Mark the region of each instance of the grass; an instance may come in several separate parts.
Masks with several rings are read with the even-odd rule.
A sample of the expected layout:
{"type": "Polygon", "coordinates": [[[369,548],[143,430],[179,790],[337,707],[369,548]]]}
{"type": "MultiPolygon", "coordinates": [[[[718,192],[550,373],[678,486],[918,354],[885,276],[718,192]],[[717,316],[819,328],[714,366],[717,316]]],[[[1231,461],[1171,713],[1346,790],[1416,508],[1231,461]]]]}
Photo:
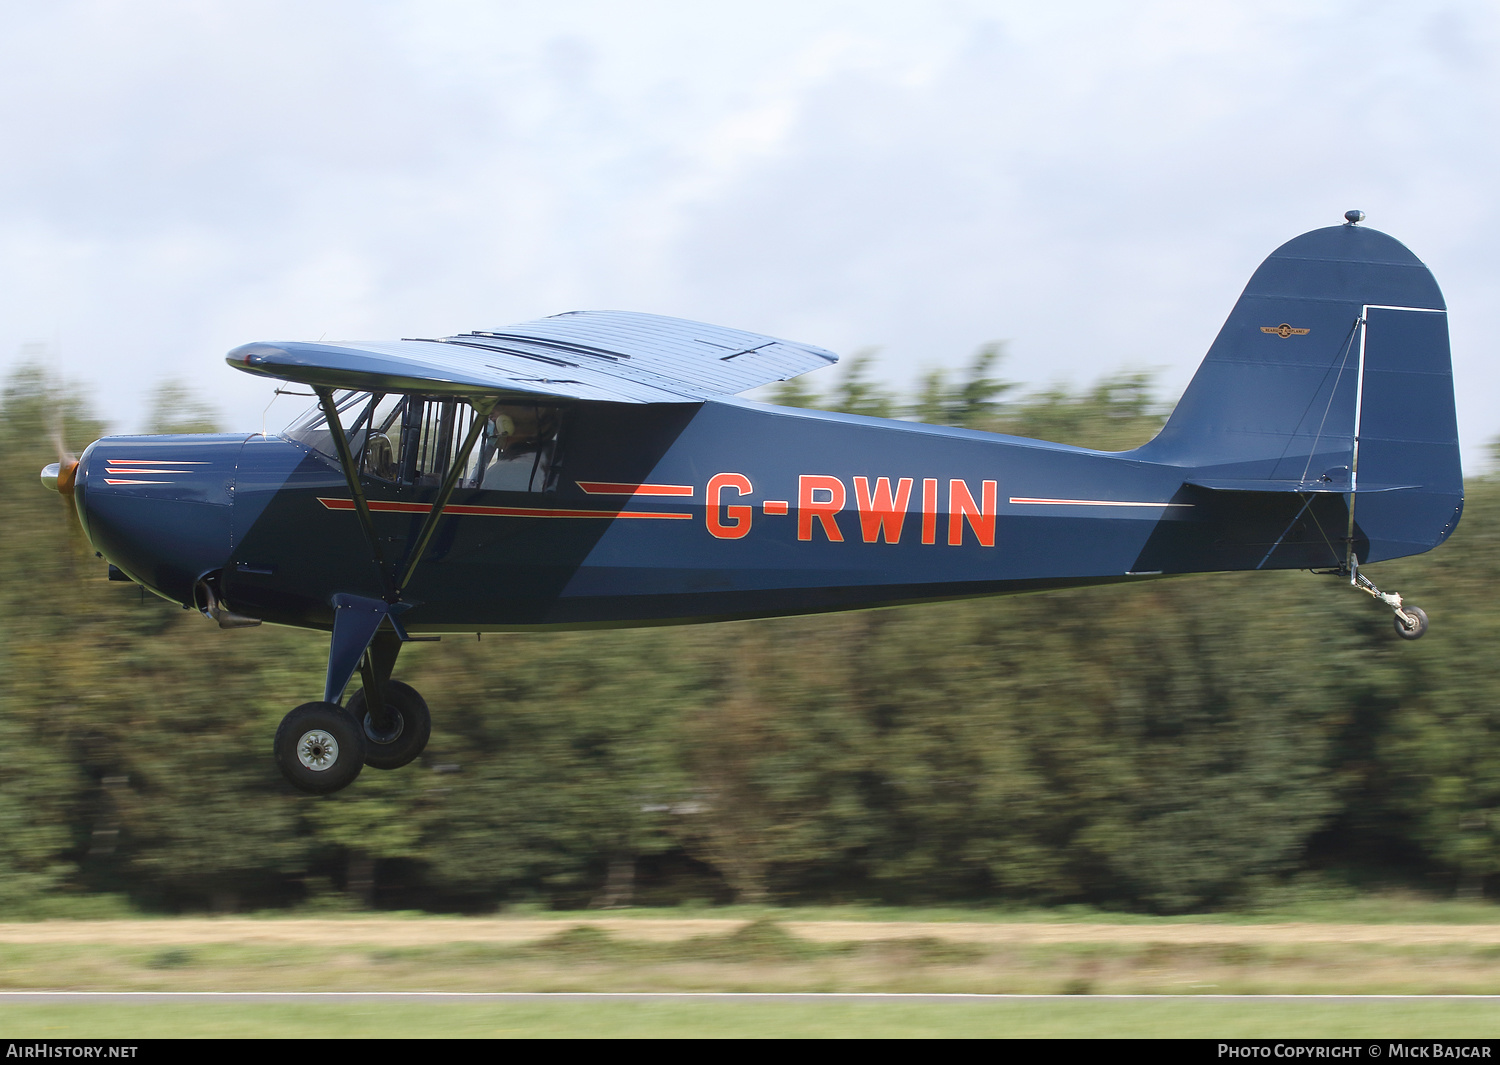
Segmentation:
{"type": "MultiPolygon", "coordinates": [[[[639,907],[587,912],[588,916],[647,919],[718,918],[741,920],[826,921],[1033,923],[1104,923],[1136,926],[1194,924],[1257,924],[1295,922],[1366,924],[1500,924],[1500,905],[1490,901],[1437,898],[1413,892],[1385,892],[1346,897],[1307,897],[1271,900],[1240,910],[1180,915],[1158,915],[1106,910],[1083,904],[1052,907],[1019,906],[891,906],[868,904],[789,906],[686,905],[674,907],[639,907]]],[[[518,904],[500,915],[564,921],[576,920],[583,914],[518,904]]],[[[297,916],[296,912],[266,911],[251,916],[272,919],[297,916]]],[[[410,920],[444,916],[406,911],[399,915],[410,920]]],[[[366,911],[343,913],[351,919],[376,915],[366,911]]],[[[318,917],[333,916],[320,911],[318,917]]]]}
{"type": "Polygon", "coordinates": [[[466,941],[435,936],[432,942],[381,943],[380,934],[404,927],[398,921],[341,930],[337,921],[315,927],[304,942],[217,941],[157,943],[129,941],[0,943],[0,989],[126,991],[361,991],[370,990],[683,992],[692,991],[1044,994],[1500,994],[1500,943],[1404,942],[1397,936],[1381,941],[1302,941],[1278,932],[1260,941],[1156,941],[1132,931],[1134,938],[1112,940],[1106,927],[1084,942],[983,941],[927,935],[883,939],[815,940],[796,935],[778,922],[761,918],[720,933],[657,941],[624,937],[590,925],[533,926],[540,936],[517,942],[466,941]]]}
{"type": "Polygon", "coordinates": [[[1246,1002],[1199,999],[1120,1000],[1079,998],[937,1003],[870,1002],[644,1001],[430,1003],[169,1004],[0,1006],[0,1030],[13,1039],[123,1039],[213,1037],[342,1038],[649,1037],[828,1037],[897,1038],[966,1037],[1389,1038],[1492,1038],[1500,1024],[1500,1006],[1475,1000],[1332,1002],[1318,1000],[1246,1002]]]}
{"type": "MultiPolygon", "coordinates": [[[[1242,909],[1167,916],[1107,910],[1085,905],[1045,907],[1014,905],[954,906],[893,906],[859,903],[813,906],[717,906],[699,902],[670,907],[639,907],[587,912],[587,916],[607,916],[613,919],[655,919],[708,918],[748,921],[763,918],[780,921],[872,921],[1030,923],[1102,923],[1136,926],[1192,924],[1256,924],[1294,922],[1350,924],[1500,924],[1500,905],[1486,900],[1457,900],[1409,891],[1356,892],[1337,886],[1313,884],[1266,894],[1242,909]]],[[[87,895],[40,900],[21,910],[0,914],[0,921],[105,920],[172,921],[176,915],[146,913],[133,909],[121,896],[87,895]]],[[[398,918],[411,921],[451,919],[452,915],[410,911],[370,911],[358,909],[345,895],[319,897],[301,909],[260,911],[233,915],[240,919],[276,921],[307,916],[329,921],[398,918]]],[[[570,922],[586,915],[575,911],[559,911],[532,904],[515,904],[497,915],[570,922]]]]}
{"type": "Polygon", "coordinates": [[[13,1038],[294,1037],[712,1036],[1025,1037],[1490,1038],[1500,1029],[1500,1003],[1482,1000],[1225,1000],[1217,995],[1500,995],[1500,942],[1494,942],[1500,909],[1483,903],[1438,903],[1412,895],[1301,903],[1269,913],[1170,919],[1073,909],[1064,911],[851,907],[780,909],[744,907],[513,915],[524,936],[511,940],[466,941],[463,937],[494,923],[387,914],[324,915],[295,924],[304,941],[271,942],[275,921],[229,922],[230,937],[203,935],[204,923],[156,919],[96,926],[65,922],[28,928],[39,942],[0,942],[0,989],[127,991],[710,991],[1048,994],[1067,998],[927,1002],[895,1001],[536,1000],[232,1003],[224,1001],[0,1004],[0,1034],[13,1038]],[[871,940],[855,926],[802,936],[788,922],[928,921],[921,933],[871,940]],[[972,927],[992,923],[1064,926],[1080,941],[1034,941],[972,927]],[[717,918],[728,924],[684,925],[677,939],[631,934],[632,920],[717,918]],[[1364,928],[1364,938],[1315,939],[1312,931],[1265,926],[1317,921],[1364,928]],[[1447,925],[1451,942],[1423,942],[1401,926],[1447,925]],[[610,930],[587,922],[606,915],[610,930]],[[1125,1000],[1107,994],[1160,996],[1125,1000]]]}
{"type": "MultiPolygon", "coordinates": [[[[986,906],[894,906],[863,904],[808,906],[750,906],[691,904],[674,907],[636,907],[605,911],[590,911],[590,915],[640,919],[721,918],[741,920],[816,921],[1039,923],[1055,924],[1100,923],[1136,926],[1192,924],[1258,924],[1296,922],[1346,924],[1500,924],[1500,905],[1486,900],[1456,900],[1403,890],[1355,894],[1334,889],[1314,889],[1270,895],[1243,909],[1180,915],[1158,915],[1109,910],[1080,904],[1051,907],[990,905],[986,906]]],[[[539,906],[517,905],[504,914],[562,921],[577,920],[579,912],[549,910],[539,906]]],[[[262,912],[259,916],[270,919],[297,915],[283,911],[262,912]]],[[[401,916],[419,919],[436,915],[403,912],[401,916]]],[[[352,918],[372,916],[367,912],[344,914],[352,918]]]]}

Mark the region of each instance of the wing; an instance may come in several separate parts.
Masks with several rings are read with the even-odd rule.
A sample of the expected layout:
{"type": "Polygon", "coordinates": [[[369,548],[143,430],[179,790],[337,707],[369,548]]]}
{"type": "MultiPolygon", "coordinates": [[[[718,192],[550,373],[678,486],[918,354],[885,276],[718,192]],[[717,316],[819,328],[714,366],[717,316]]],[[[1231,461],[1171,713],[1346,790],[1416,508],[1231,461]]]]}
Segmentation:
{"type": "Polygon", "coordinates": [[[615,311],[580,311],[504,328],[435,339],[408,339],[387,342],[253,343],[236,348],[226,357],[231,366],[251,373],[310,385],[370,391],[560,398],[638,403],[698,401],[789,378],[837,362],[837,356],[825,350],[743,331],[650,314],[615,311]]]}

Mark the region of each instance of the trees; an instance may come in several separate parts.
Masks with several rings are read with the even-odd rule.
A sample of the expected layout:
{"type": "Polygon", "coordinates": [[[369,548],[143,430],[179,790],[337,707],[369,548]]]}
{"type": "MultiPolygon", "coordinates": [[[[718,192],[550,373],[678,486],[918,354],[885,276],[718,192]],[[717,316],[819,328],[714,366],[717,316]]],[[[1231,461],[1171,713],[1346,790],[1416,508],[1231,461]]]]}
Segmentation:
{"type": "Polygon", "coordinates": [[[1464,517],[1448,546],[1433,555],[1393,564],[1415,598],[1441,604],[1441,627],[1402,657],[1387,686],[1390,696],[1372,754],[1381,772],[1372,784],[1404,836],[1426,853],[1465,895],[1479,895],[1486,879],[1500,874],[1500,681],[1492,667],[1495,648],[1500,645],[1500,616],[1491,590],[1500,582],[1500,480],[1493,474],[1468,481],[1464,517]]]}
{"type": "Polygon", "coordinates": [[[474,905],[535,897],[576,905],[586,904],[600,891],[610,865],[665,849],[662,820],[684,791],[671,755],[679,717],[702,683],[694,663],[665,631],[643,630],[607,633],[569,633],[537,637],[504,635],[424,649],[402,668],[435,708],[433,736],[408,808],[421,833],[412,854],[424,864],[426,884],[436,895],[474,905]]]}

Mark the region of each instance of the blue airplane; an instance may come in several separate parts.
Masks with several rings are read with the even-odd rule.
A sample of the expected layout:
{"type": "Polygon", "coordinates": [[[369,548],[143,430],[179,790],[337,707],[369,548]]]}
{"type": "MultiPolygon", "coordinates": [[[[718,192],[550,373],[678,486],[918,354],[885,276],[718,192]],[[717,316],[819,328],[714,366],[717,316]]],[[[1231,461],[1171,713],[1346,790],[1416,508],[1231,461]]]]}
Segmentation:
{"type": "Polygon", "coordinates": [[[43,482],[71,498],[84,531],[117,579],[131,581],[231,628],[268,622],[332,633],[323,698],[292,709],[275,734],[275,760],[295,788],[321,794],[347,787],[365,766],[396,769],[421,754],[432,726],[422,696],[390,675],[403,643],[455,633],[657,625],[802,614],[1145,580],[1194,572],[1302,568],[1336,574],[1390,606],[1401,637],[1421,637],[1427,615],[1369,581],[1364,565],[1431,550],[1454,532],[1464,502],[1445,305],[1433,275],[1407,248],[1349,211],[1346,224],[1309,232],[1279,247],[1254,274],[1164,429],[1148,444],[1120,454],[956,428],[767,405],[734,394],[834,363],[833,353],[752,333],[634,312],[575,312],[499,329],[438,338],[362,343],[250,343],[227,355],[233,368],[309,388],[317,407],[282,433],[106,437],[43,471],[43,482]],[[340,705],[356,671],[363,686],[340,705]]]}

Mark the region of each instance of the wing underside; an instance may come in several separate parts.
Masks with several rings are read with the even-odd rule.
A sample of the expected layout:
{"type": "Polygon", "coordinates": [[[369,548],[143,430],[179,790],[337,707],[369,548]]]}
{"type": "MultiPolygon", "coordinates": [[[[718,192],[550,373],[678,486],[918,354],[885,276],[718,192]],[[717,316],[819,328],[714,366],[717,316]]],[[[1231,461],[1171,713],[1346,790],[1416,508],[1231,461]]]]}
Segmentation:
{"type": "Polygon", "coordinates": [[[478,331],[449,337],[378,342],[250,343],[230,351],[226,361],[243,371],[309,385],[370,391],[555,398],[635,403],[691,402],[736,393],[833,364],[838,356],[823,349],[739,330],[636,312],[590,311],[569,313],[491,331],[478,331]]]}

